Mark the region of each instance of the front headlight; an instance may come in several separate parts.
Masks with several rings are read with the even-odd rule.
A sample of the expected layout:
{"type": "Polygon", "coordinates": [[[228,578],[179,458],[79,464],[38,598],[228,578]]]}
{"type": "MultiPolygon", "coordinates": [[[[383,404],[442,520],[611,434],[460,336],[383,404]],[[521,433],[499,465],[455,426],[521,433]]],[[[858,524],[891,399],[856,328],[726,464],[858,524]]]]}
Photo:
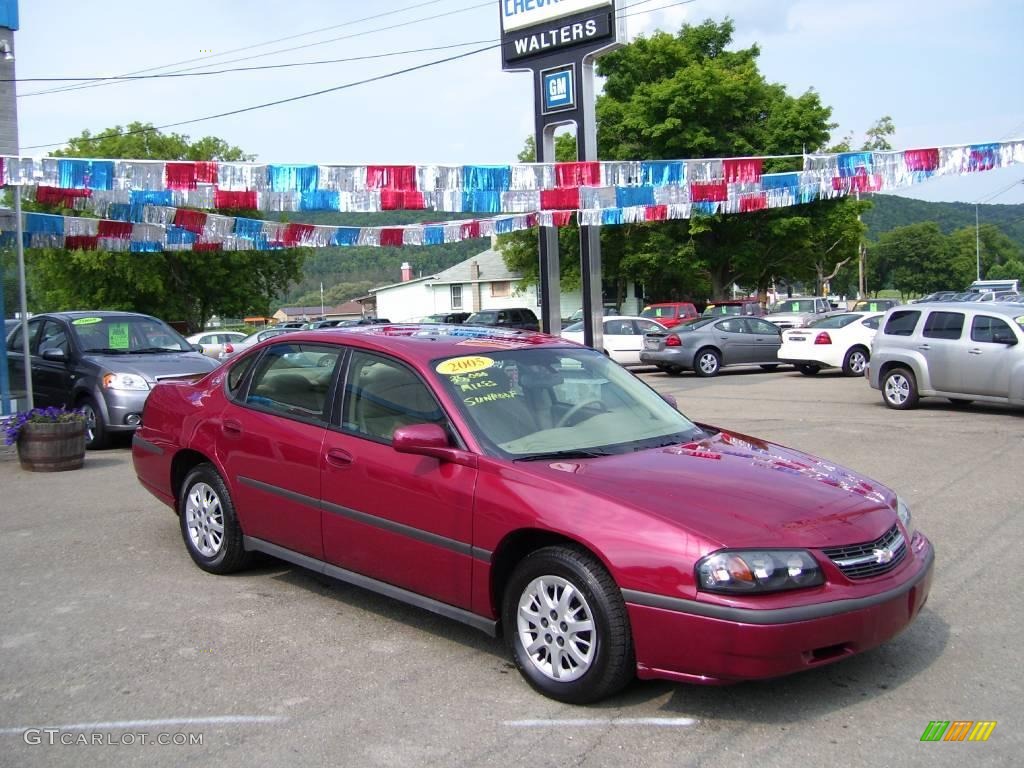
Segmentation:
{"type": "Polygon", "coordinates": [[[137,391],[150,389],[149,385],[144,378],[135,374],[119,373],[108,373],[103,378],[103,386],[107,389],[137,391]]]}
{"type": "Polygon", "coordinates": [[[745,593],[762,593],[816,586],[825,581],[818,563],[809,552],[802,550],[747,550],[743,551],[725,551],[712,554],[701,559],[696,566],[697,582],[701,590],[730,594],[745,593]]]}
{"type": "Polygon", "coordinates": [[[897,513],[900,521],[905,529],[908,543],[912,540],[915,530],[912,520],[911,512],[908,505],[899,497],[897,497],[897,513]]]}

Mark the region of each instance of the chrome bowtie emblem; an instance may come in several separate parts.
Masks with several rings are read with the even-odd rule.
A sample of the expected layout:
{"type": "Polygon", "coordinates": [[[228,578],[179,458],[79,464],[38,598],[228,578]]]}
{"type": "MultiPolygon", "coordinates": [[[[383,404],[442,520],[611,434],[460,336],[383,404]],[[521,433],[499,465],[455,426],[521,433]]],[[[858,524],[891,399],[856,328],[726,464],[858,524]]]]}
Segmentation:
{"type": "Polygon", "coordinates": [[[873,549],[873,555],[877,564],[886,564],[892,561],[894,554],[892,550],[888,548],[873,549]]]}

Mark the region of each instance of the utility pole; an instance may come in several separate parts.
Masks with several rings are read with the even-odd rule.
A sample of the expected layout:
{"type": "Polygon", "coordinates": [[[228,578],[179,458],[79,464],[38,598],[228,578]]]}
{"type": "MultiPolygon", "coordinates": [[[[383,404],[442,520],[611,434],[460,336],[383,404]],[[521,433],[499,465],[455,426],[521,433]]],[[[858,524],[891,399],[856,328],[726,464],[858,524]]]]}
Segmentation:
{"type": "Polygon", "coordinates": [[[981,281],[980,258],[980,239],[979,216],[979,205],[976,201],[975,208],[976,206],[976,260],[977,274],[976,279],[981,281]]]}

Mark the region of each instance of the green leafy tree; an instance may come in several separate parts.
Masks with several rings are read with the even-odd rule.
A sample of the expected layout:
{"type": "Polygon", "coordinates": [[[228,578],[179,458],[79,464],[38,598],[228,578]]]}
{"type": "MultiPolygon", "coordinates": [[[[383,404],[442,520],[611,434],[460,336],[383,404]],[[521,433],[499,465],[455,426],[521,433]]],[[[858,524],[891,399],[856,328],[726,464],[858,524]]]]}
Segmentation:
{"type": "Polygon", "coordinates": [[[869,260],[877,263],[880,272],[889,276],[890,283],[904,297],[923,294],[964,284],[962,276],[958,272],[950,241],[935,222],[923,222],[895,229],[882,235],[870,251],[869,260]]]}
{"type": "MultiPolygon", "coordinates": [[[[68,251],[47,249],[32,253],[28,259],[32,309],[36,311],[89,307],[143,311],[169,320],[185,322],[190,331],[201,330],[212,315],[236,317],[252,314],[269,315],[274,299],[300,278],[307,251],[301,248],[270,251],[212,252],[179,251],[148,254],[68,251]]],[[[68,147],[54,154],[66,157],[242,161],[253,157],[217,138],[208,136],[193,142],[181,134],[162,134],[149,124],[132,123],[122,130],[120,126],[93,136],[87,131],[68,141],[68,147]]],[[[236,212],[253,217],[254,211],[236,212]]]]}

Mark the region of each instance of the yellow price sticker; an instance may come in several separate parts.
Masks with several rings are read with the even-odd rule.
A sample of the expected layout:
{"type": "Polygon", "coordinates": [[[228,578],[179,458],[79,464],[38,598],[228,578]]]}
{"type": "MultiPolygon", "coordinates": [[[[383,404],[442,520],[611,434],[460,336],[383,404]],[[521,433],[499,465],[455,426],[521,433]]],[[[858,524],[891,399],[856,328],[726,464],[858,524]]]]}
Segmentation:
{"type": "Polygon", "coordinates": [[[492,358],[476,355],[472,356],[465,356],[449,359],[441,362],[434,368],[437,372],[444,375],[451,376],[475,372],[487,369],[493,366],[495,362],[492,358]]]}

